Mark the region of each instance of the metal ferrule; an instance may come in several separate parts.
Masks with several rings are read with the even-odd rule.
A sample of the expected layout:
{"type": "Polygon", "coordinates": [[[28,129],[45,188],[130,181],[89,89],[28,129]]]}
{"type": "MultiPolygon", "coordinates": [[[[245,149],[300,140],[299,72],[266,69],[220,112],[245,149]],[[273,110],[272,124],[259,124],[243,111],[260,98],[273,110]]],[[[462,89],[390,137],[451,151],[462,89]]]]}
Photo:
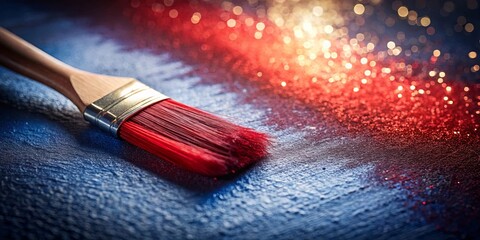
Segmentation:
{"type": "Polygon", "coordinates": [[[117,136],[117,131],[124,120],[146,107],[155,103],[170,98],[137,81],[125,85],[103,97],[99,99],[87,106],[84,112],[84,118],[91,123],[117,136]]]}

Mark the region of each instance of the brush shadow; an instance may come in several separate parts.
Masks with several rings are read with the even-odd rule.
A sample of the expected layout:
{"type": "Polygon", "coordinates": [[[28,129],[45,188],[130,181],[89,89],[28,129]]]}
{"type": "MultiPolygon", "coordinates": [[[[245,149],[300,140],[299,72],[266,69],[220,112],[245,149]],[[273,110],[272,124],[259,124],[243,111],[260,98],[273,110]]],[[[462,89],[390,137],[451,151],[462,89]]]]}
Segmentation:
{"type": "Polygon", "coordinates": [[[107,134],[100,130],[95,128],[88,128],[76,135],[75,136],[79,144],[91,148],[97,149],[118,157],[137,167],[138,167],[168,181],[191,191],[204,193],[215,192],[219,190],[226,185],[236,181],[242,174],[247,172],[248,170],[230,176],[214,178],[200,175],[183,169],[137,147],[107,134]]]}

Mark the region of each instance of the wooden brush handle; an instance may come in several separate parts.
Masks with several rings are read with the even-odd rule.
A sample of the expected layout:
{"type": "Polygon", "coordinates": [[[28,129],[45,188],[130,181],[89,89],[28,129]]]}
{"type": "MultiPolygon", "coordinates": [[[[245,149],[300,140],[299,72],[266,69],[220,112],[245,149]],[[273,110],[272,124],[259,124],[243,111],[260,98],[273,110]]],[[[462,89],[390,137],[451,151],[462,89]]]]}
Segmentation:
{"type": "Polygon", "coordinates": [[[124,78],[95,74],[83,71],[70,66],[58,60],[32,45],[0,26],[0,64],[14,71],[46,85],[61,93],[68,98],[83,112],[88,105],[124,85],[135,80],[131,78],[124,78]]]}

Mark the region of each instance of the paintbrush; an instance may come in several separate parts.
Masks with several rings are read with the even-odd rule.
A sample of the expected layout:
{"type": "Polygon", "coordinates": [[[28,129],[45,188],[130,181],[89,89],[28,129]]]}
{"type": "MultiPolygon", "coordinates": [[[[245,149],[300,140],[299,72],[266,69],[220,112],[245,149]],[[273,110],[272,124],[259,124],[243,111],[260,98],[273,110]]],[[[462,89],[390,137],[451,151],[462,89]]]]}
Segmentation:
{"type": "Polygon", "coordinates": [[[245,127],[239,126],[207,112],[179,103],[132,78],[101,75],[79,70],[56,59],[3,28],[0,27],[0,64],[14,71],[46,85],[61,93],[73,102],[83,114],[84,118],[93,125],[97,126],[124,140],[156,155],[162,159],[194,172],[210,176],[219,176],[232,173],[253,163],[267,155],[268,137],[264,134],[245,127]]]}

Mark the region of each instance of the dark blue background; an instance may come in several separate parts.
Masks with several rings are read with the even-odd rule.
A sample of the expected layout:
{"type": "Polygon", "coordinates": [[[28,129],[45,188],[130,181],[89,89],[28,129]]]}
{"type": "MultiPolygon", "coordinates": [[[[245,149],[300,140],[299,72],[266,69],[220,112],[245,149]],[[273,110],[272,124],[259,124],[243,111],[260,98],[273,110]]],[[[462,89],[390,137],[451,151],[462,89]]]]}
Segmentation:
{"type": "MultiPolygon", "coordinates": [[[[433,172],[410,165],[401,165],[399,172],[424,171],[431,174],[419,179],[409,179],[402,183],[390,181],[381,167],[383,161],[425,161],[431,153],[450,159],[462,159],[471,148],[459,146],[457,152],[431,143],[411,144],[418,147],[401,146],[394,142],[378,142],[368,137],[343,135],[323,136],[318,127],[305,124],[302,119],[316,119],[315,113],[287,100],[264,94],[255,94],[257,90],[246,81],[239,79],[234,83],[201,79],[194,74],[194,66],[164,51],[135,48],[108,33],[127,31],[120,28],[113,30],[93,22],[88,16],[72,17],[65,13],[13,2],[3,1],[0,5],[0,24],[62,61],[85,70],[105,74],[135,77],[177,100],[228,118],[236,122],[271,134],[276,139],[268,158],[236,176],[218,179],[207,178],[184,171],[88,125],[71,102],[48,88],[0,67],[0,238],[57,238],[174,239],[197,238],[259,239],[353,238],[357,239],[388,238],[421,238],[430,239],[475,237],[478,232],[478,215],[470,211],[477,202],[475,198],[448,186],[449,170],[433,172]],[[442,189],[436,192],[418,189],[426,180],[442,189]],[[291,108],[289,115],[278,109],[291,108]],[[427,199],[429,206],[421,205],[427,199]],[[228,91],[239,88],[243,91],[228,91]]],[[[328,130],[338,126],[321,126],[328,130]]]]}

